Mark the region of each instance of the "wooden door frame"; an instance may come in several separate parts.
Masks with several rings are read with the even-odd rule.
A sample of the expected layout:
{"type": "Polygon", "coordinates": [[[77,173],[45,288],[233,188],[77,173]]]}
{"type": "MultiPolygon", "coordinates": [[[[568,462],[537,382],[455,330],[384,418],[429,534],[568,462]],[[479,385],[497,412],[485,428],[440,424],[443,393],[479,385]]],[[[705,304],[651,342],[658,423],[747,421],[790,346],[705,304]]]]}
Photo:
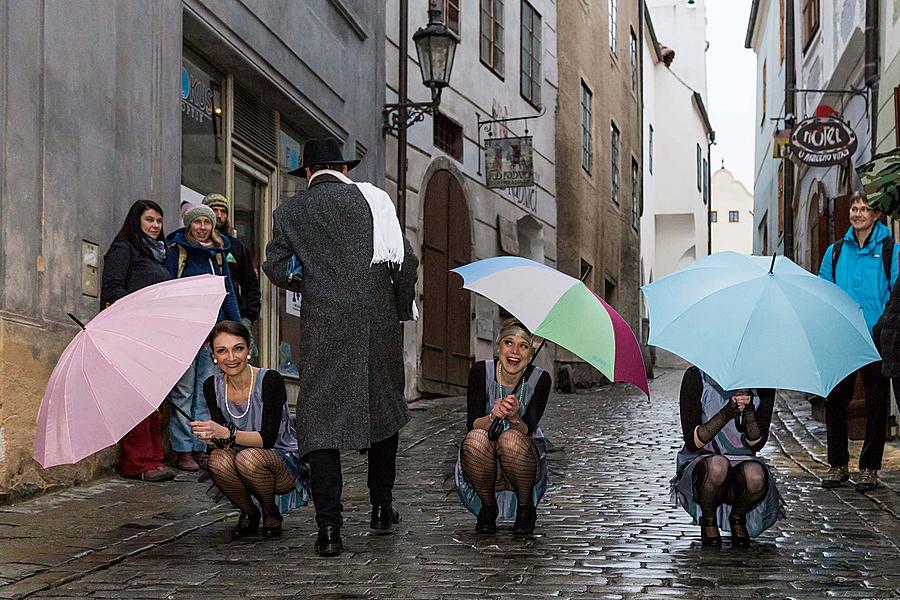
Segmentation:
{"type": "MultiPolygon", "coordinates": [[[[454,161],[446,157],[435,157],[424,172],[419,184],[420,192],[417,196],[417,223],[415,246],[423,258],[425,223],[425,206],[428,184],[438,171],[446,171],[454,178],[461,188],[468,216],[469,238],[469,260],[476,260],[475,248],[474,215],[471,199],[477,195],[471,188],[464,174],[454,161]]],[[[416,373],[417,389],[424,394],[445,395],[465,395],[466,387],[439,383],[424,379],[422,352],[424,337],[424,317],[417,323],[416,334],[416,373]]],[[[420,259],[417,298],[421,302],[424,292],[424,267],[420,259]]],[[[473,326],[470,324],[469,343],[469,356],[474,356],[473,326]]],[[[474,298],[470,296],[470,313],[474,311],[474,298]]]]}

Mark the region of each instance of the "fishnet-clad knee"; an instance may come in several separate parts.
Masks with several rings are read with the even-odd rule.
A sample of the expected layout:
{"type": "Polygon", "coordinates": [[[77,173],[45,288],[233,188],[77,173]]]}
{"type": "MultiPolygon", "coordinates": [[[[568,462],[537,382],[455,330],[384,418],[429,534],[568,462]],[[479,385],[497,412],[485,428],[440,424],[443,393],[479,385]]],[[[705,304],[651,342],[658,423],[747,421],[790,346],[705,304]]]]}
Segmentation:
{"type": "Polygon", "coordinates": [[[497,461],[495,453],[495,444],[489,440],[487,431],[475,429],[468,433],[462,444],[460,455],[461,465],[466,479],[478,495],[483,505],[489,507],[495,506],[495,484],[497,476],[497,461]]]}
{"type": "Polygon", "coordinates": [[[511,429],[503,432],[497,442],[496,453],[502,470],[517,496],[518,504],[523,505],[532,505],[532,491],[539,475],[540,464],[537,450],[530,437],[516,430],[511,429]]]}
{"type": "Polygon", "coordinates": [[[713,455],[701,460],[693,470],[694,500],[700,505],[703,516],[710,517],[715,516],[717,507],[723,498],[724,486],[730,470],[730,463],[726,457],[718,455],[713,455]]]}
{"type": "Polygon", "coordinates": [[[269,526],[277,525],[281,521],[281,516],[275,501],[275,496],[290,491],[294,486],[294,480],[284,463],[273,450],[261,448],[246,448],[241,450],[235,455],[234,462],[238,474],[247,487],[259,501],[263,508],[264,516],[264,525],[269,526]]]}
{"type": "Polygon", "coordinates": [[[246,515],[256,512],[252,501],[250,492],[239,473],[235,464],[236,451],[232,449],[214,449],[208,459],[208,470],[212,480],[225,496],[246,515]]]}
{"type": "Polygon", "coordinates": [[[768,490],[768,475],[764,467],[754,460],[747,460],[734,467],[732,477],[735,488],[733,494],[732,515],[739,517],[743,516],[760,502],[765,496],[768,490]]]}

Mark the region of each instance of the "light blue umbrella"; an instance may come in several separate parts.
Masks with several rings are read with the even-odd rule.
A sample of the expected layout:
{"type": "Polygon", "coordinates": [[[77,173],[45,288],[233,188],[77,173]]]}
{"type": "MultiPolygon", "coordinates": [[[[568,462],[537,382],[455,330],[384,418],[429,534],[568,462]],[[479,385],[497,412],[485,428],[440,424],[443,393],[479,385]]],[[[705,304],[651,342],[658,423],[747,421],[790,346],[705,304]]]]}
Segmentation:
{"type": "Polygon", "coordinates": [[[748,256],[733,252],[720,252],[707,257],[642,288],[647,300],[650,319],[649,344],[671,351],[705,371],[725,389],[768,387],[802,391],[825,396],[845,377],[862,366],[880,359],[859,305],[839,287],[810,273],[786,258],[748,256]]]}

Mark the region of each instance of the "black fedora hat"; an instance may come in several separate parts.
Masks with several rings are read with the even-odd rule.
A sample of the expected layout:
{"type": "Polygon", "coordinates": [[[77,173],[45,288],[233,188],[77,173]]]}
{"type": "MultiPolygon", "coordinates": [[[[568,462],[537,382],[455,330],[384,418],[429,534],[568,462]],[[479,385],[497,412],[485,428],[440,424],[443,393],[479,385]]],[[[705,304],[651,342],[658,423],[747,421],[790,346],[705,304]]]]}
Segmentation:
{"type": "Polygon", "coordinates": [[[346,165],[348,169],[352,169],[360,163],[360,160],[344,160],[338,142],[332,138],[322,138],[318,139],[311,139],[304,143],[302,162],[298,168],[288,173],[294,176],[305,177],[305,169],[311,167],[318,165],[332,165],[339,166],[346,165]]]}

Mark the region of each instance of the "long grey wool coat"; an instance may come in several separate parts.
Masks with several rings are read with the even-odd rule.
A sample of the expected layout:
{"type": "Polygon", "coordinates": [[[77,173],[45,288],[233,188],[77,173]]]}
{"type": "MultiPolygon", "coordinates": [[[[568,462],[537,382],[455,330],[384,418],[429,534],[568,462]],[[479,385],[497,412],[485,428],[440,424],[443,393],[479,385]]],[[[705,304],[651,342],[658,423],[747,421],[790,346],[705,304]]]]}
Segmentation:
{"type": "Polygon", "coordinates": [[[276,286],[301,292],[301,337],[298,360],[300,390],[297,403],[296,428],[301,456],[318,449],[364,449],[397,433],[411,418],[404,396],[402,332],[398,307],[410,306],[414,298],[418,261],[409,242],[405,240],[405,259],[399,269],[386,263],[371,265],[373,250],[373,222],[370,208],[359,189],[325,173],[313,179],[311,186],[281,205],[274,213],[273,236],[267,247],[263,270],[276,286]],[[287,281],[287,266],[292,254],[298,258],[303,268],[302,280],[287,281]]]}

